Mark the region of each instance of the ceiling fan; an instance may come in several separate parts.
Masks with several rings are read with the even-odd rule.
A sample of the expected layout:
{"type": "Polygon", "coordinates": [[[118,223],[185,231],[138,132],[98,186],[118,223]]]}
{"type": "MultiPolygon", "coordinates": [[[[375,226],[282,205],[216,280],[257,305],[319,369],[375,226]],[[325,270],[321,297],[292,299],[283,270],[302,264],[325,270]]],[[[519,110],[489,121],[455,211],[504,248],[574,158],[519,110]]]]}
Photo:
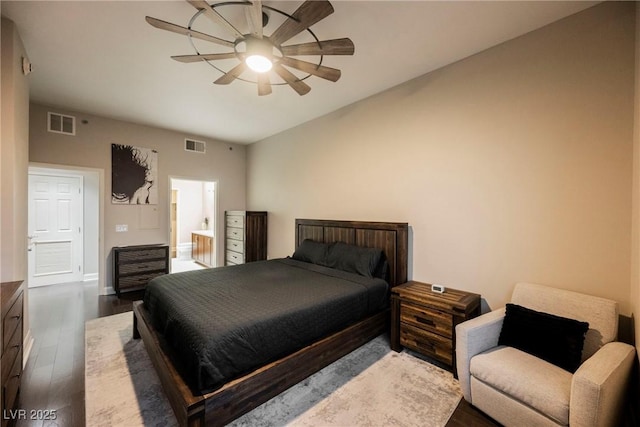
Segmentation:
{"type": "Polygon", "coordinates": [[[328,40],[319,40],[310,27],[334,12],[333,6],[327,0],[307,0],[291,15],[264,4],[260,0],[242,1],[229,1],[211,5],[204,0],[187,0],[197,11],[186,27],[147,16],[146,21],[154,27],[187,36],[197,54],[173,56],[170,58],[185,63],[195,63],[206,62],[224,74],[213,83],[225,85],[237,80],[256,83],[260,97],[272,93],[272,85],[288,85],[300,95],[306,95],[312,88],[304,81],[312,75],[334,82],[340,78],[341,74],[340,70],[322,65],[323,55],[354,55],[354,43],[348,38],[343,38],[328,40]],[[209,19],[223,35],[219,37],[193,29],[196,20],[202,16],[209,19]],[[220,13],[229,6],[244,8],[244,27],[220,13]],[[194,39],[202,40],[226,48],[227,52],[201,53],[194,43],[194,39]],[[264,29],[270,20],[270,14],[282,15],[285,19],[270,35],[265,34],[264,29]],[[307,33],[313,38],[310,42],[282,45],[303,32],[307,33]],[[239,63],[226,71],[214,62],[229,59],[238,59],[239,63]],[[317,57],[316,63],[294,58],[297,56],[317,57]],[[278,78],[282,81],[272,81],[272,77],[278,78]],[[290,69],[296,70],[297,74],[290,69]]]}

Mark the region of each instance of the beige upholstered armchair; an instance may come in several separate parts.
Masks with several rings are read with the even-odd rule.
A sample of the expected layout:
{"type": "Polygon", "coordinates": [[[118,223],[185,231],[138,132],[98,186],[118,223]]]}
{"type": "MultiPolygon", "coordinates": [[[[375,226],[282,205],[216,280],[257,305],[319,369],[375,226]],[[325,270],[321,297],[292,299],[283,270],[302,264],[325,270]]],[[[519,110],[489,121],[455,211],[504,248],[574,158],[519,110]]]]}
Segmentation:
{"type": "Polygon", "coordinates": [[[535,284],[519,283],[514,290],[511,303],[533,310],[589,323],[579,366],[573,373],[530,354],[509,346],[499,346],[498,342],[505,316],[505,308],[493,311],[456,326],[456,345],[457,369],[464,399],[505,426],[614,426],[618,422],[627,389],[635,354],[635,347],[616,341],[618,329],[618,305],[615,301],[535,284]]]}

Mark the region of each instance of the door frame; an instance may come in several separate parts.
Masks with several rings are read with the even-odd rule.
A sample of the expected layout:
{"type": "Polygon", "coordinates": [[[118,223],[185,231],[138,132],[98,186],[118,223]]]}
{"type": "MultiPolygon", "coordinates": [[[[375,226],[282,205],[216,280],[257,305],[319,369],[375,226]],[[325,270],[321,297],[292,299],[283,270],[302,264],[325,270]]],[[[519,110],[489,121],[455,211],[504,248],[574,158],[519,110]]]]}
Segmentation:
{"type": "MultiPolygon", "coordinates": [[[[214,204],[213,208],[214,214],[213,220],[214,242],[214,248],[215,262],[214,266],[219,266],[223,265],[222,251],[224,251],[224,240],[219,236],[223,236],[224,230],[220,230],[221,226],[219,223],[218,218],[220,218],[219,212],[219,181],[212,179],[188,177],[173,175],[168,175],[168,209],[171,209],[171,195],[174,180],[183,181],[193,181],[203,183],[214,183],[214,204]]],[[[171,221],[169,220],[167,231],[167,241],[170,241],[171,237],[171,221]]],[[[178,210],[177,214],[177,233],[180,229],[180,215],[178,210]]],[[[178,209],[180,205],[180,192],[178,192],[178,209]]]]}
{"type": "Polygon", "coordinates": [[[92,207],[98,212],[97,227],[86,227],[87,217],[85,213],[84,217],[83,230],[85,235],[83,245],[83,265],[85,264],[86,254],[92,251],[97,254],[97,262],[98,270],[97,275],[88,275],[83,272],[83,280],[86,281],[98,279],[98,284],[99,294],[105,294],[105,284],[106,262],[104,247],[104,212],[105,186],[104,169],[81,167],[69,165],[64,165],[30,162],[28,173],[56,175],[61,176],[82,176],[85,184],[85,188],[83,200],[83,208],[86,212],[86,203],[92,203],[92,207]],[[92,201],[86,195],[87,183],[94,183],[89,184],[94,191],[97,191],[97,200],[92,201]],[[89,243],[87,244],[88,236],[89,236],[89,243]]]}

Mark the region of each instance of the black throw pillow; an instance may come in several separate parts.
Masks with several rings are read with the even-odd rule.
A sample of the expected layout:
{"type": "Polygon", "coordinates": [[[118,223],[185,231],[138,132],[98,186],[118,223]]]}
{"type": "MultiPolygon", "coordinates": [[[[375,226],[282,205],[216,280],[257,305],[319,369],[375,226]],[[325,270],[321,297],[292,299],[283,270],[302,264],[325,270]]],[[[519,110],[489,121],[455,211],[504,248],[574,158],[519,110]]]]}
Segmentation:
{"type": "Polygon", "coordinates": [[[548,362],[558,366],[570,372],[574,373],[580,365],[582,352],[586,333],[589,327],[589,323],[532,310],[509,302],[506,306],[506,313],[499,338],[498,344],[513,347],[538,357],[548,362]]]}
{"type": "Polygon", "coordinates": [[[293,253],[292,258],[296,260],[315,264],[319,265],[326,266],[326,263],[329,244],[315,241],[306,238],[293,253]]]}
{"type": "Polygon", "coordinates": [[[361,247],[340,242],[336,242],[330,246],[327,256],[327,266],[333,268],[352,273],[358,274],[367,277],[372,278],[378,269],[384,267],[379,265],[382,255],[382,250],[374,248],[369,248],[361,247]]]}

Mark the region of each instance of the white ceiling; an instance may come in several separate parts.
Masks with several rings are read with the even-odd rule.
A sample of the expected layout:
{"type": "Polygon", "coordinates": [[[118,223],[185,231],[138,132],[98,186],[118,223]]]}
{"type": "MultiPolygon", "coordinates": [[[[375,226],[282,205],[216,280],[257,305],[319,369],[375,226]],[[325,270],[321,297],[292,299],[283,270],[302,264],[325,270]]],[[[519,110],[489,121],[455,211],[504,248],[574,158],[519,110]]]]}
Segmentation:
{"type": "MultiPolygon", "coordinates": [[[[248,143],[257,141],[325,114],[594,5],[598,2],[565,1],[496,1],[332,1],[335,13],[311,27],[320,40],[348,37],[355,43],[355,56],[325,56],[322,64],[342,70],[342,77],[336,84],[313,76],[306,80],[313,90],[301,97],[288,86],[275,86],[272,95],[258,97],[256,85],[238,80],[227,86],[212,84],[222,74],[205,63],[185,64],[174,61],[168,56],[195,53],[187,37],[154,28],[144,21],[147,15],[187,27],[196,10],[185,1],[4,1],[0,3],[2,15],[15,22],[33,65],[34,72],[29,75],[32,101],[106,117],[177,130],[192,136],[203,136],[231,142],[248,143]]],[[[265,1],[264,3],[291,14],[302,1],[265,1]]],[[[272,15],[271,21],[264,31],[268,35],[279,25],[280,17],[272,15]]],[[[197,48],[214,52],[221,51],[215,44],[197,48]]],[[[219,62],[227,70],[236,64],[227,60],[219,62]]]]}

